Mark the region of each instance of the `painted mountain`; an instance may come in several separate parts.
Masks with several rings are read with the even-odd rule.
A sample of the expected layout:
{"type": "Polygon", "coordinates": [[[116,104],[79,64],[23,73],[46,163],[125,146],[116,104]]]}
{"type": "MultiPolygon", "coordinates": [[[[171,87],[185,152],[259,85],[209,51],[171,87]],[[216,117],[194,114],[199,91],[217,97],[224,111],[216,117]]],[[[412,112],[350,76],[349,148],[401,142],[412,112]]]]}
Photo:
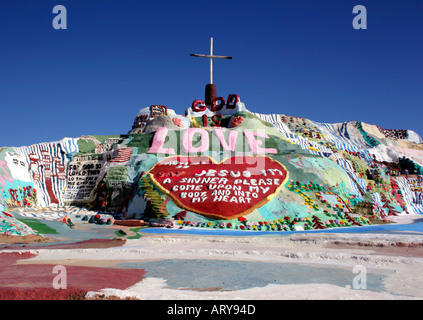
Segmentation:
{"type": "Polygon", "coordinates": [[[137,114],[128,134],[104,136],[93,135],[22,147],[4,147],[0,149],[0,209],[8,211],[19,208],[59,206],[77,206],[110,213],[117,219],[140,219],[165,222],[176,227],[186,225],[204,228],[223,228],[259,230],[306,230],[367,225],[374,221],[395,215],[423,213],[423,141],[415,132],[408,130],[391,130],[357,121],[333,124],[323,123],[284,114],[260,114],[248,110],[238,95],[232,94],[227,99],[215,98],[210,105],[196,99],[182,116],[165,106],[155,105],[141,109],[137,114]]]}

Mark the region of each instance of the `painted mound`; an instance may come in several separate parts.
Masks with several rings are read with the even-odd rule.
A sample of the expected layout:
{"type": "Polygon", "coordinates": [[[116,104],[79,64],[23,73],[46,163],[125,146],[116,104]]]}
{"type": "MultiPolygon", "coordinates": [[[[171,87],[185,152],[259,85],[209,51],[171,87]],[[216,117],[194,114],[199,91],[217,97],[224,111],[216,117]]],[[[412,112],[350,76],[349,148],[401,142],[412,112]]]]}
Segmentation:
{"type": "Polygon", "coordinates": [[[415,132],[408,130],[389,130],[360,122],[349,122],[336,124],[320,123],[307,119],[281,114],[265,115],[249,111],[237,95],[230,95],[228,99],[218,98],[209,106],[196,99],[183,116],[162,105],[153,105],[138,112],[128,134],[104,136],[85,136],[18,148],[10,147],[0,149],[0,209],[10,214],[10,210],[35,207],[62,206],[77,206],[110,213],[117,219],[141,219],[163,223],[175,227],[180,226],[261,230],[306,230],[367,225],[374,219],[384,219],[391,215],[423,213],[423,140],[415,132]]]}

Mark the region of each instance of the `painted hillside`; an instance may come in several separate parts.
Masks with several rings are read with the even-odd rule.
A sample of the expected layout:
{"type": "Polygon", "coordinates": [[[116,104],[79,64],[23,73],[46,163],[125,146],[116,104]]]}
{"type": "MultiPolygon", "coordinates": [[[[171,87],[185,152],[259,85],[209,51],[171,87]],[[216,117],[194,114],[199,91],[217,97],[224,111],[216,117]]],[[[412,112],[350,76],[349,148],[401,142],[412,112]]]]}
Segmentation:
{"type": "Polygon", "coordinates": [[[202,100],[195,100],[183,115],[177,115],[172,109],[159,105],[143,108],[137,113],[128,133],[106,136],[91,135],[22,147],[2,147],[0,153],[0,231],[12,233],[27,233],[31,231],[10,221],[10,211],[36,207],[75,206],[113,215],[116,220],[133,219],[164,222],[168,227],[191,226],[189,227],[264,230],[307,230],[367,225],[392,215],[415,214],[423,213],[423,140],[415,132],[408,130],[391,130],[357,121],[333,124],[316,122],[312,120],[283,114],[262,114],[249,111],[238,95],[231,95],[226,99],[217,97],[209,107],[202,100]]]}

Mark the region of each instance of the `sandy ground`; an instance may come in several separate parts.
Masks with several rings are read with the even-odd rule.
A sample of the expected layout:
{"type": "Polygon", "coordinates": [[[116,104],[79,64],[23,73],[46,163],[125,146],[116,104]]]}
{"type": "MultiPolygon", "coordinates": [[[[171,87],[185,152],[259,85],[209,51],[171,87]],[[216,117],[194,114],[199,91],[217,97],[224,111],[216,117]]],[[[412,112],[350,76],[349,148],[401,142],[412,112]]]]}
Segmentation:
{"type": "Polygon", "coordinates": [[[26,236],[16,236],[12,235],[0,234],[0,244],[9,244],[30,243],[40,243],[51,242],[52,240],[48,238],[40,236],[40,235],[31,234],[26,236]]]}
{"type": "MultiPolygon", "coordinates": [[[[410,232],[398,234],[378,233],[307,233],[284,235],[242,236],[204,236],[176,234],[158,234],[144,233],[140,239],[121,241],[118,246],[102,247],[83,246],[79,247],[34,249],[28,250],[35,255],[31,259],[19,260],[16,264],[54,264],[52,265],[122,268],[122,277],[126,273],[123,264],[145,268],[147,272],[142,280],[125,289],[107,288],[97,291],[89,291],[86,297],[92,297],[98,294],[124,298],[131,297],[144,300],[189,300],[193,299],[222,300],[242,299],[249,300],[294,299],[324,299],[334,300],[367,299],[400,300],[423,299],[423,234],[410,232]],[[240,268],[248,271],[248,284],[241,288],[228,284],[239,276],[240,268]],[[181,262],[182,268],[170,269],[158,277],[159,268],[166,268],[165,261],[181,262]],[[260,281],[259,275],[263,275],[263,266],[275,267],[275,277],[266,273],[267,282],[260,281]],[[282,270],[290,272],[300,268],[311,271],[291,277],[287,275],[283,282],[279,281],[285,276],[282,270]],[[197,273],[201,264],[212,266],[201,274],[207,281],[199,281],[197,273]],[[338,274],[341,281],[333,282],[331,278],[338,274]],[[186,281],[184,285],[175,285],[178,279],[186,281]],[[373,281],[378,284],[372,290],[373,281]]],[[[421,216],[402,216],[393,218],[396,223],[410,223],[421,216]]]]}

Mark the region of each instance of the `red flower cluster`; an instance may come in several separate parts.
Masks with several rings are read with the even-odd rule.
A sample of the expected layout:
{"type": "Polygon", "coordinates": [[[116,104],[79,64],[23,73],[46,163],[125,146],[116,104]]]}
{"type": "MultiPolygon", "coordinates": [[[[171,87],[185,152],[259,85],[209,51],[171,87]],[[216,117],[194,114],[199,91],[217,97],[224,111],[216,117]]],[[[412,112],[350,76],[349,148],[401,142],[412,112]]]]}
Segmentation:
{"type": "Polygon", "coordinates": [[[173,123],[179,127],[184,128],[185,128],[185,127],[181,119],[175,117],[174,119],[173,117],[172,121],[175,122],[173,123]]]}
{"type": "Polygon", "coordinates": [[[231,125],[232,128],[237,126],[243,122],[244,117],[240,116],[237,116],[233,118],[231,125]]]}

